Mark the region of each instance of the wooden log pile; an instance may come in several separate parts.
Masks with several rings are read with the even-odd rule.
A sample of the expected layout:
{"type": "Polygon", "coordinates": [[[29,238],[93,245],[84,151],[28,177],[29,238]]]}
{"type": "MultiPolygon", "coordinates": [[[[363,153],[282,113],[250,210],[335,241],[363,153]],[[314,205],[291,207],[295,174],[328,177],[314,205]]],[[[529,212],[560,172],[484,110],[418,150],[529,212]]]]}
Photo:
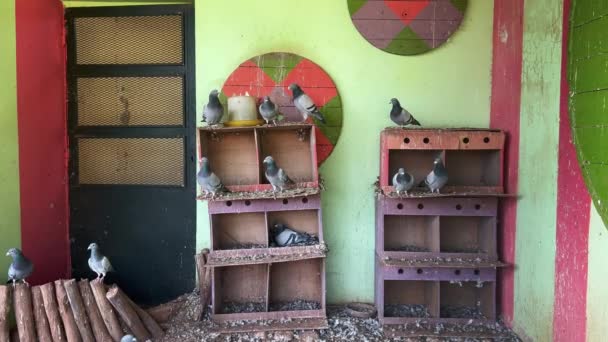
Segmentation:
{"type": "Polygon", "coordinates": [[[60,280],[40,286],[31,287],[26,284],[0,285],[0,342],[10,341],[33,342],[119,342],[123,335],[132,334],[140,341],[151,341],[158,340],[165,334],[154,317],[138,306],[115,285],[107,289],[102,282],[95,280],[91,281],[85,280],[78,281],[72,280],[60,280]],[[16,321],[16,329],[10,331],[9,318],[12,311],[16,321]],[[123,331],[122,326],[126,326],[128,331],[123,331]]]}

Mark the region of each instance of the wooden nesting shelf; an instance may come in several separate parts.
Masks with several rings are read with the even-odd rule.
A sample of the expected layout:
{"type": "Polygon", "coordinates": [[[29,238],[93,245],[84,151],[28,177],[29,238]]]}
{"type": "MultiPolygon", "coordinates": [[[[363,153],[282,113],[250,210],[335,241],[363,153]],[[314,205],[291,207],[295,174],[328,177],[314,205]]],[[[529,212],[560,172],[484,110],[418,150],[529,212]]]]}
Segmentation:
{"type": "MultiPolygon", "coordinates": [[[[442,189],[442,193],[454,196],[474,196],[478,194],[503,194],[503,167],[505,136],[504,132],[491,130],[453,129],[414,129],[388,128],[381,132],[380,187],[383,193],[389,195],[394,192],[391,184],[393,175],[402,167],[408,172],[414,176],[417,184],[424,180],[433,167],[433,161],[436,156],[441,154],[448,172],[448,184],[442,189]]],[[[414,188],[414,193],[423,193],[428,190],[421,188],[414,188]]]]}
{"type": "Polygon", "coordinates": [[[315,133],[312,125],[306,124],[291,125],[229,128],[199,128],[198,132],[199,150],[199,156],[208,158],[213,171],[233,193],[215,199],[222,201],[244,199],[273,198],[272,189],[264,175],[263,159],[268,156],[272,156],[279,167],[283,168],[292,180],[297,183],[294,189],[281,195],[284,197],[318,194],[319,180],[315,133]],[[318,190],[311,193],[308,189],[318,190]]]}
{"type": "Polygon", "coordinates": [[[295,319],[325,319],[325,258],[314,259],[277,263],[218,267],[214,267],[212,285],[212,299],[213,313],[212,317],[215,322],[223,322],[241,320],[272,320],[295,319]]]}

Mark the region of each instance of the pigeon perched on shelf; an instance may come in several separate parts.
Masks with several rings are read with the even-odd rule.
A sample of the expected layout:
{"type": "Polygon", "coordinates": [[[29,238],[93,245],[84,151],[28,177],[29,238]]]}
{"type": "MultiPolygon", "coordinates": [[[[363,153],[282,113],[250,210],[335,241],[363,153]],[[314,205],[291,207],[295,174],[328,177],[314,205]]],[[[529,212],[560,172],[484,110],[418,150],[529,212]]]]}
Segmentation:
{"type": "Polygon", "coordinates": [[[259,111],[261,115],[266,122],[267,125],[271,120],[276,126],[276,123],[278,116],[277,106],[272,102],[269,96],[265,96],[262,103],[261,103],[259,107],[259,111]]]}
{"type": "Polygon", "coordinates": [[[88,260],[88,264],[91,270],[97,274],[97,279],[103,280],[108,272],[114,271],[114,270],[108,258],[101,253],[97,244],[95,243],[91,243],[86,250],[90,250],[91,252],[90,258],[88,260]]]}
{"type": "Polygon", "coordinates": [[[294,83],[288,86],[292,93],[294,105],[303,116],[303,121],[306,121],[309,115],[318,120],[325,125],[326,122],[323,115],[319,110],[313,100],[301,89],[299,85],[294,83]]]}
{"type": "Polygon", "coordinates": [[[9,281],[12,281],[13,285],[18,281],[22,281],[27,284],[26,278],[30,276],[33,271],[33,264],[28,258],[23,255],[22,251],[16,248],[12,248],[7,251],[6,256],[10,256],[13,260],[9,267],[8,272],[8,277],[9,281]]]}
{"type": "Polygon", "coordinates": [[[134,336],[130,335],[126,335],[121,338],[120,342],[136,342],[137,340],[134,336]]]}
{"type": "Polygon", "coordinates": [[[302,245],[310,245],[318,242],[318,238],[307,233],[295,231],[284,224],[275,224],[271,230],[274,242],[277,246],[282,247],[302,245]]]}
{"type": "Polygon", "coordinates": [[[202,157],[200,163],[200,170],[197,176],[197,180],[199,184],[202,188],[205,194],[211,193],[213,199],[217,193],[226,193],[230,191],[225,187],[221,181],[211,170],[209,161],[206,157],[202,157]]]}
{"type": "Polygon", "coordinates": [[[397,194],[400,195],[404,192],[406,196],[409,190],[413,187],[415,182],[414,177],[410,174],[405,172],[404,168],[399,168],[398,172],[394,176],[392,180],[392,184],[397,194]]]}
{"type": "Polygon", "coordinates": [[[435,192],[439,193],[440,189],[447,183],[448,179],[448,175],[447,171],[442,162],[441,156],[437,156],[434,161],[434,165],[433,169],[426,177],[424,182],[431,191],[431,194],[435,192]]]}
{"type": "Polygon", "coordinates": [[[401,107],[400,102],[396,98],[390,99],[390,104],[392,104],[392,108],[390,112],[390,117],[393,122],[402,127],[406,126],[411,125],[421,126],[419,122],[414,118],[412,114],[405,109],[401,107]]]}
{"type": "Polygon", "coordinates": [[[265,176],[271,185],[273,189],[273,193],[276,193],[277,191],[281,192],[295,184],[295,182],[288,177],[287,173],[283,169],[279,168],[274,160],[271,156],[267,156],[264,160],[263,163],[265,167],[265,176]]]}
{"type": "Polygon", "coordinates": [[[218,90],[214,90],[210,91],[208,103],[204,106],[203,111],[203,122],[207,122],[208,126],[213,126],[219,124],[221,121],[224,111],[223,105],[219,102],[219,94],[218,90]]]}

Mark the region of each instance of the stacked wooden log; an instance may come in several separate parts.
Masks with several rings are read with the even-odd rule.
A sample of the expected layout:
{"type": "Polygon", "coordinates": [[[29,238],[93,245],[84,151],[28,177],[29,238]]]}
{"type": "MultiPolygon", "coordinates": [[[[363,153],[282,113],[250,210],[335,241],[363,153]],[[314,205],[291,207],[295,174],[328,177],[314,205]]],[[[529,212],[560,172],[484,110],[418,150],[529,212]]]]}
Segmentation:
{"type": "Polygon", "coordinates": [[[147,312],[139,307],[114,284],[108,290],[102,282],[95,280],[91,281],[85,280],[78,281],[72,280],[60,280],[40,286],[31,286],[21,283],[14,285],[0,286],[0,342],[16,341],[27,342],[119,342],[124,334],[129,333],[135,336],[138,341],[158,340],[165,334],[155,319],[147,312]],[[16,333],[10,331],[9,320],[11,309],[13,309],[17,325],[16,333]],[[122,325],[127,326],[127,332],[123,331],[122,325]]]}

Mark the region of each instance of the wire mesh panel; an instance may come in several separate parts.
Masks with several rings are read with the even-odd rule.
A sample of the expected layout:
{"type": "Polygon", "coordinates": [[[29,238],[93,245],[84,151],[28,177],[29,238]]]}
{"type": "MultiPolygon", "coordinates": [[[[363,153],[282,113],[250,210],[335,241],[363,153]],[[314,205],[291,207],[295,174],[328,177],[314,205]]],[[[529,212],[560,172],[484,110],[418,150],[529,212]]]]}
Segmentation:
{"type": "Polygon", "coordinates": [[[78,138],[79,178],[79,184],[147,185],[158,185],[183,186],[184,168],[184,144],[182,138],[78,138]]]}
{"type": "Polygon", "coordinates": [[[105,77],[101,78],[77,78],[77,86],[78,126],[142,126],[151,125],[155,126],[182,125],[184,112],[183,97],[184,90],[182,77],[105,77]]]}
{"type": "Polygon", "coordinates": [[[119,17],[83,17],[74,19],[74,25],[76,48],[76,64],[83,64],[181,64],[183,60],[183,54],[182,15],[168,15],[166,16],[141,16],[119,17]]]}

